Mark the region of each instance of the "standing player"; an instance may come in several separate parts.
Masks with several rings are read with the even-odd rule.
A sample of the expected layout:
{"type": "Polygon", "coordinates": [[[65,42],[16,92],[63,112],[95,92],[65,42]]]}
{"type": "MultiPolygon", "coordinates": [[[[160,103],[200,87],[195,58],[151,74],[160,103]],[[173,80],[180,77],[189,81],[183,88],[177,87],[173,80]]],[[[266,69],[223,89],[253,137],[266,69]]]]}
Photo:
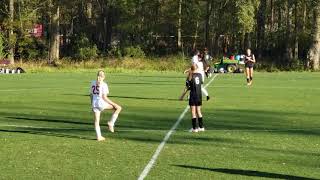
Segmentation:
{"type": "MultiPolygon", "coordinates": [[[[198,63],[195,64],[197,67],[198,72],[202,75],[202,81],[204,82],[205,77],[205,73],[207,72],[209,68],[206,64],[205,62],[204,64],[204,60],[203,58],[199,58],[199,59],[198,63]]],[[[203,86],[201,90],[206,97],[207,98],[207,102],[210,98],[210,97],[207,90],[206,90],[203,86]]]]}
{"type": "Polygon", "coordinates": [[[96,80],[91,82],[90,91],[90,96],[92,108],[92,110],[94,114],[95,128],[97,139],[98,141],[102,141],[106,139],[101,135],[100,122],[100,116],[102,111],[106,109],[109,110],[113,110],[114,112],[109,122],[108,121],[109,130],[114,133],[114,125],[122,108],[117,104],[111,101],[107,96],[109,93],[108,85],[104,82],[105,76],[105,75],[104,71],[100,70],[97,74],[97,78],[96,80]]]}
{"type": "Polygon", "coordinates": [[[189,103],[191,111],[192,119],[192,132],[196,132],[203,131],[205,130],[203,126],[203,119],[201,111],[202,101],[202,94],[201,90],[203,82],[201,73],[199,72],[197,67],[196,65],[192,65],[191,69],[192,73],[189,77],[190,90],[190,94],[189,103]],[[198,121],[198,125],[197,127],[197,123],[198,121]]]}
{"type": "Polygon", "coordinates": [[[246,54],[244,58],[245,58],[245,64],[246,72],[247,84],[249,87],[252,83],[253,79],[253,69],[254,65],[256,62],[254,54],[252,54],[251,49],[247,49],[246,54]]]}
{"type": "MultiPolygon", "coordinates": [[[[202,80],[204,81],[205,75],[205,71],[206,73],[209,69],[209,67],[203,62],[203,58],[200,56],[200,52],[197,50],[196,50],[192,59],[192,65],[197,66],[197,68],[199,72],[202,76],[202,80]]],[[[189,89],[188,87],[189,85],[188,78],[189,76],[192,71],[190,68],[186,70],[185,69],[184,74],[188,73],[186,84],[186,87],[184,89],[182,94],[179,99],[182,100],[189,89]]],[[[210,97],[207,90],[203,87],[202,86],[201,90],[206,97],[207,101],[211,98],[210,97]]]]}

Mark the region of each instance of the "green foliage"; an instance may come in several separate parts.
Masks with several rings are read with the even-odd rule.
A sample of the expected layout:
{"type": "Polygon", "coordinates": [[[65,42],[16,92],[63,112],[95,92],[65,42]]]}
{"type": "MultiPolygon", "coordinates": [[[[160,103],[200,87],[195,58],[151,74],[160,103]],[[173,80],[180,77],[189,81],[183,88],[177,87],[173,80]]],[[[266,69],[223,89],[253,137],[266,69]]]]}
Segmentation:
{"type": "Polygon", "coordinates": [[[248,33],[253,31],[254,30],[255,20],[255,9],[254,4],[248,1],[242,0],[237,2],[236,3],[236,15],[238,30],[239,33],[248,33]]]}
{"type": "Polygon", "coordinates": [[[5,58],[6,54],[5,53],[5,49],[4,42],[5,44],[4,40],[5,41],[4,37],[0,31],[0,60],[4,58],[5,58]]]}
{"type": "Polygon", "coordinates": [[[74,38],[73,47],[72,47],[74,55],[74,58],[81,60],[86,60],[96,58],[98,55],[98,49],[96,45],[90,42],[90,41],[85,34],[80,34],[82,35],[76,36],[74,38]]]}
{"type": "Polygon", "coordinates": [[[132,46],[124,48],[124,52],[123,53],[125,57],[141,58],[145,58],[146,56],[144,52],[140,46],[132,46]]]}
{"type": "Polygon", "coordinates": [[[22,36],[21,38],[17,39],[18,49],[17,53],[21,58],[29,60],[40,59],[45,58],[47,55],[47,49],[45,45],[45,42],[40,39],[35,38],[30,36],[22,36]]]}

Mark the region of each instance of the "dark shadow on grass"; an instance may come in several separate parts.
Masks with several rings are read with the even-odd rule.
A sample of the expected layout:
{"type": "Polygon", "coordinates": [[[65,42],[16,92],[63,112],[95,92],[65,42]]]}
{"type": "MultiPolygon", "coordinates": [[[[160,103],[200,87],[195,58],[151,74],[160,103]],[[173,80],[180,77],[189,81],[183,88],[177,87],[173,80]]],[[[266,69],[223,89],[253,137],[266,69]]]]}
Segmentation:
{"type": "MultiPolygon", "coordinates": [[[[153,100],[168,101],[181,101],[177,98],[175,99],[173,98],[157,98],[151,97],[153,98],[149,97],[143,97],[127,96],[107,96],[112,98],[127,99],[143,100],[153,100]]],[[[72,96],[79,96],[88,97],[91,95],[85,94],[63,94],[61,95],[72,96]]]]}
{"type": "MultiPolygon", "coordinates": [[[[307,121],[304,128],[303,119],[299,122],[299,126],[295,125],[293,121],[287,118],[288,116],[291,117],[300,116],[304,118],[310,117],[315,118],[320,116],[320,113],[314,113],[292,112],[271,111],[263,110],[256,110],[234,109],[229,110],[216,110],[211,114],[215,117],[216,121],[209,120],[205,121],[207,127],[210,127],[210,129],[223,130],[240,130],[259,131],[263,131],[275,134],[288,134],[305,135],[309,135],[320,136],[320,123],[318,129],[314,125],[311,129],[307,121]]],[[[210,116],[211,111],[206,114],[210,116]]]]}
{"type": "Polygon", "coordinates": [[[183,168],[199,170],[202,170],[215,172],[228,174],[246,176],[263,178],[282,179],[287,179],[306,180],[319,180],[319,179],[297,176],[282,174],[266,172],[250,170],[233,169],[223,168],[210,168],[194,166],[186,165],[173,165],[175,166],[183,168]]]}
{"type": "Polygon", "coordinates": [[[170,98],[160,98],[152,97],[154,98],[148,97],[142,97],[126,96],[110,96],[108,97],[116,98],[129,99],[144,100],[154,100],[169,101],[179,101],[179,100],[177,97],[176,99],[170,98]]]}
{"type": "Polygon", "coordinates": [[[42,118],[29,117],[6,117],[6,118],[19,120],[34,121],[42,122],[59,123],[75,124],[92,125],[93,123],[94,122],[90,123],[83,122],[71,121],[59,119],[42,118]]]}
{"type": "Polygon", "coordinates": [[[179,75],[175,76],[171,75],[167,76],[168,75],[162,76],[160,75],[162,74],[156,75],[151,76],[153,75],[140,75],[136,74],[138,75],[134,75],[130,74],[132,75],[121,74],[117,74],[112,76],[120,76],[129,77],[127,76],[134,77],[145,78],[149,78],[164,79],[179,79],[184,76],[177,76],[179,75]]]}
{"type": "Polygon", "coordinates": [[[111,87],[113,85],[146,85],[155,86],[153,85],[157,86],[170,85],[178,85],[182,84],[183,86],[183,83],[168,82],[162,81],[153,81],[149,82],[118,82],[110,83],[111,87]]]}
{"type": "Polygon", "coordinates": [[[50,129],[51,130],[45,129],[38,129],[30,128],[32,130],[27,130],[28,128],[24,128],[24,130],[14,130],[0,129],[0,133],[1,132],[18,133],[27,134],[39,135],[55,137],[71,138],[76,139],[82,139],[91,140],[95,140],[95,138],[92,138],[78,135],[70,134],[70,132],[64,133],[57,133],[56,130],[50,129]]]}

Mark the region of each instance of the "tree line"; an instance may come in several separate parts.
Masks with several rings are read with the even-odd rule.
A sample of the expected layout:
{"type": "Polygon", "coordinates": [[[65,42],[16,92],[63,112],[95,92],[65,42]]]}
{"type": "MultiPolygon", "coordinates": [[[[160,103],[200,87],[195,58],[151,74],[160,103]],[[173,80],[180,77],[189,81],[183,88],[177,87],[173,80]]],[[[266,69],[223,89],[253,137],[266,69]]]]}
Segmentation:
{"type": "Polygon", "coordinates": [[[99,57],[118,57],[132,51],[149,56],[164,56],[182,53],[187,54],[196,49],[208,48],[214,57],[220,57],[224,55],[243,53],[246,48],[251,48],[261,62],[289,69],[296,67],[318,70],[320,57],[320,0],[1,0],[0,5],[0,59],[8,58],[12,64],[16,60],[46,59],[49,63],[64,57],[71,57],[77,59],[82,59],[99,57]]]}

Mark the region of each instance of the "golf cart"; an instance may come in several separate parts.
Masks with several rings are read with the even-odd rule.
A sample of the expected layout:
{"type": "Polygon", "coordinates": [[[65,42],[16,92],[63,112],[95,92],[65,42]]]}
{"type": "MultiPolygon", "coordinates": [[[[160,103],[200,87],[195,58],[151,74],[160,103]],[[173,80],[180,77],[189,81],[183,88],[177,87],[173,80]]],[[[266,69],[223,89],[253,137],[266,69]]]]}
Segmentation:
{"type": "Polygon", "coordinates": [[[223,57],[219,63],[215,63],[214,66],[214,72],[219,73],[219,72],[222,73],[228,72],[229,73],[242,73],[243,71],[243,67],[245,63],[244,62],[240,55],[237,55],[235,59],[234,56],[229,57],[231,58],[223,57]]]}

